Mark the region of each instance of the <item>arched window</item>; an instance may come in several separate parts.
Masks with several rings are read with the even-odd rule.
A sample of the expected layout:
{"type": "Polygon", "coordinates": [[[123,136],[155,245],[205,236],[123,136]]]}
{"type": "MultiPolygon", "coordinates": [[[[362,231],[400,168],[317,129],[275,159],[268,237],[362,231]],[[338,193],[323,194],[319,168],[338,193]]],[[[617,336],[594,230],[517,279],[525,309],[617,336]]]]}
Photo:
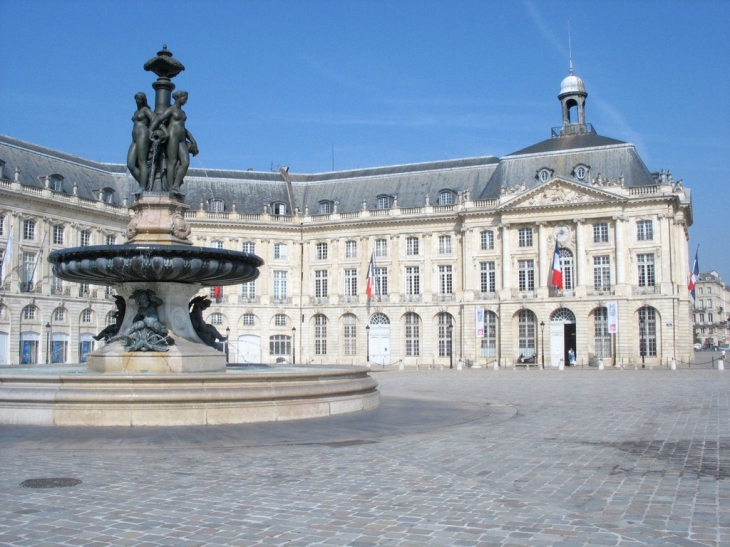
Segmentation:
{"type": "Polygon", "coordinates": [[[564,308],[559,308],[552,313],[550,317],[551,322],[573,323],[577,322],[574,314],[570,309],[564,308]]]}
{"type": "Polygon", "coordinates": [[[453,345],[453,331],[454,327],[453,322],[453,318],[449,313],[442,312],[437,315],[438,321],[438,349],[440,357],[446,357],[452,355],[453,345]]]}
{"type": "Polygon", "coordinates": [[[36,307],[33,305],[28,305],[23,308],[22,313],[22,318],[25,320],[34,320],[36,317],[36,307]]]}
{"type": "Polygon", "coordinates": [[[518,335],[519,355],[528,358],[532,357],[535,353],[536,345],[536,328],[537,322],[535,314],[532,311],[523,309],[519,311],[518,318],[518,335]]]}
{"type": "Polygon", "coordinates": [[[439,197],[438,199],[439,205],[452,205],[454,202],[454,192],[448,189],[444,189],[439,192],[439,197]]]}
{"type": "Polygon", "coordinates": [[[353,356],[357,354],[357,328],[356,330],[357,319],[354,314],[345,314],[343,317],[343,325],[344,355],[349,356],[353,356]]]}
{"type": "Polygon", "coordinates": [[[646,306],[638,309],[640,356],[648,357],[657,357],[657,323],[656,310],[652,307],[646,306]]]}
{"type": "Polygon", "coordinates": [[[318,314],[314,316],[315,333],[314,331],[315,355],[327,355],[327,317],[321,314],[318,314]]]}
{"type": "Polygon", "coordinates": [[[484,318],[485,322],[484,336],[481,340],[481,357],[493,358],[497,356],[496,350],[497,346],[497,315],[491,311],[485,310],[484,318]]]}
{"type": "Polygon", "coordinates": [[[222,325],[223,323],[223,315],[220,313],[215,312],[217,313],[212,313],[210,317],[210,321],[211,325],[222,325]]]}
{"type": "Polygon", "coordinates": [[[287,323],[287,316],[284,314],[276,314],[274,318],[274,322],[275,326],[280,327],[286,327],[287,323]]]}
{"type": "Polygon", "coordinates": [[[608,327],[608,315],[606,307],[600,307],[595,309],[593,313],[594,317],[594,334],[595,356],[600,359],[606,358],[610,358],[612,354],[611,347],[611,336],[608,327]]]}
{"type": "Polygon", "coordinates": [[[242,317],[242,325],[245,326],[255,326],[255,317],[253,313],[244,313],[242,317]]]}
{"type": "Polygon", "coordinates": [[[327,200],[324,200],[319,202],[319,214],[323,215],[330,214],[332,211],[332,207],[333,203],[332,202],[327,200]]]}
{"type": "Polygon", "coordinates": [[[379,195],[377,198],[377,209],[389,209],[391,206],[391,197],[387,195],[379,195]]]}
{"type": "Polygon", "coordinates": [[[89,308],[85,308],[81,313],[81,322],[84,323],[91,323],[93,318],[93,310],[89,308]]]}
{"type": "Polygon", "coordinates": [[[116,315],[114,311],[111,311],[106,314],[106,324],[107,326],[112,325],[116,323],[116,315]]]}
{"type": "Polygon", "coordinates": [[[65,321],[65,311],[66,311],[64,307],[58,307],[54,309],[53,314],[53,320],[57,322],[61,322],[65,321]]]}
{"type": "Polygon", "coordinates": [[[63,182],[64,178],[61,175],[55,174],[49,177],[49,187],[52,191],[57,192],[63,192],[63,182]]]}
{"type": "Polygon", "coordinates": [[[551,178],[552,174],[551,170],[546,168],[542,168],[544,169],[539,170],[537,176],[539,181],[541,182],[545,182],[549,180],[551,178]]]}
{"type": "Polygon", "coordinates": [[[287,205],[282,202],[274,202],[271,206],[272,214],[275,215],[286,215],[287,213],[287,205]]]}
{"type": "Polygon", "coordinates": [[[385,314],[381,313],[374,313],[370,320],[370,324],[373,325],[383,324],[384,325],[390,324],[390,320],[389,319],[385,314]]]}
{"type": "Polygon", "coordinates": [[[574,268],[573,253],[568,249],[562,247],[559,251],[560,257],[560,265],[562,274],[563,286],[563,290],[569,290],[574,288],[574,268]]]}
{"type": "Polygon", "coordinates": [[[417,313],[410,312],[405,314],[405,352],[406,356],[420,356],[420,318],[417,313]]]}

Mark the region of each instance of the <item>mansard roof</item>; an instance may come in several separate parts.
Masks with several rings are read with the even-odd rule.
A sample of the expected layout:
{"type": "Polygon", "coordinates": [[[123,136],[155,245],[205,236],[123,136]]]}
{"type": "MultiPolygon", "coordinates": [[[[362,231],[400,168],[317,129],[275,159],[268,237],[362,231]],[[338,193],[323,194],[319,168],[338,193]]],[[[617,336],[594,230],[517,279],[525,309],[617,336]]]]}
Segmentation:
{"type": "Polygon", "coordinates": [[[121,205],[123,198],[129,196],[136,186],[136,181],[127,173],[126,165],[99,163],[6,136],[0,134],[0,160],[4,162],[4,176],[9,179],[13,179],[15,169],[20,170],[19,178],[22,185],[41,188],[45,186],[44,180],[45,176],[60,175],[63,179],[63,191],[70,196],[73,192],[73,184],[77,185],[77,195],[82,198],[93,200],[99,199],[99,190],[110,187],[116,191],[112,201],[117,205],[121,205]]]}

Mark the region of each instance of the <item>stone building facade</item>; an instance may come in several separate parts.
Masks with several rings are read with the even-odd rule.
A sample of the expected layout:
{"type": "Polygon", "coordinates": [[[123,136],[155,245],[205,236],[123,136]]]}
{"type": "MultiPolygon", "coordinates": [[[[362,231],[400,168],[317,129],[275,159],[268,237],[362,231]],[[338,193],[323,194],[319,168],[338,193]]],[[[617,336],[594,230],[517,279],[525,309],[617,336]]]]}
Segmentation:
{"type": "Polygon", "coordinates": [[[704,348],[730,344],[730,332],[728,322],[728,313],[727,306],[730,301],[730,288],[724,282],[717,271],[700,272],[695,288],[695,297],[693,313],[694,342],[704,348]]]}
{"type": "MultiPolygon", "coordinates": [[[[571,73],[561,84],[562,126],[553,128],[551,138],[501,158],[490,156],[314,174],[296,174],[283,167],[279,172],[189,170],[184,184],[193,244],[254,252],[266,261],[257,281],[213,290],[207,321],[229,333],[231,362],[363,363],[386,366],[510,366],[524,359],[557,367],[574,348],[578,364],[666,364],[671,357],[692,360],[692,305],[688,292],[688,227],[692,224],[691,192],[667,172],[649,172],[632,144],[598,135],[585,120],[586,91],[582,80],[571,73]],[[554,263],[562,274],[563,288],[551,285],[554,263]],[[371,264],[372,297],[366,295],[366,280],[371,264]]],[[[90,335],[100,331],[111,317],[113,288],[72,286],[55,279],[45,259],[50,249],[80,245],[123,244],[135,183],[124,166],[97,163],[1,136],[0,249],[12,243],[11,264],[4,267],[0,308],[0,362],[77,362],[95,345],[90,335]]]]}

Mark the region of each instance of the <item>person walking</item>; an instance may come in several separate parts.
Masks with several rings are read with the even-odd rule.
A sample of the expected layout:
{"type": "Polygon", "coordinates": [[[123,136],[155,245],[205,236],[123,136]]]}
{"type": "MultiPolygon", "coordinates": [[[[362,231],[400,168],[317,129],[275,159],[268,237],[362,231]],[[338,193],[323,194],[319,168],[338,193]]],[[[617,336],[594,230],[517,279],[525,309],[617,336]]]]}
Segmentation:
{"type": "Polygon", "coordinates": [[[576,366],[576,356],[574,351],[571,347],[568,352],[568,360],[569,366],[573,367],[576,366]]]}

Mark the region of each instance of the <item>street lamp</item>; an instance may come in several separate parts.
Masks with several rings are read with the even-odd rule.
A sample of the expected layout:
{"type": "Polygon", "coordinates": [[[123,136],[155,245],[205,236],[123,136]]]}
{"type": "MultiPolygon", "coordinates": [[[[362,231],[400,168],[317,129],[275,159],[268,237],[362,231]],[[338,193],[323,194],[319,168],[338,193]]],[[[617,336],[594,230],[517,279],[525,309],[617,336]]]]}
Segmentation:
{"type": "Polygon", "coordinates": [[[453,330],[453,324],[449,324],[447,328],[449,337],[449,349],[450,365],[450,369],[453,369],[453,336],[452,338],[453,330]]]}
{"type": "Polygon", "coordinates": [[[640,353],[642,361],[642,368],[645,368],[645,328],[646,322],[644,318],[640,318],[639,324],[640,326],[640,353]]]}
{"type": "Polygon", "coordinates": [[[46,364],[50,364],[50,352],[51,344],[50,340],[51,334],[51,329],[52,327],[50,322],[47,322],[46,327],[46,360],[46,364]]]}
{"type": "Polygon", "coordinates": [[[230,331],[230,327],[226,327],[226,339],[225,343],[226,353],[226,364],[230,363],[229,362],[229,345],[230,331]]]}
{"type": "Polygon", "coordinates": [[[545,359],[544,361],[544,334],[545,322],[541,321],[540,325],[541,331],[541,347],[542,345],[541,352],[542,350],[541,357],[541,366],[544,370],[545,359]]]}
{"type": "Polygon", "coordinates": [[[295,351],[296,345],[296,341],[295,337],[296,333],[296,328],[292,326],[292,364],[296,364],[296,349],[295,351]]]}
{"type": "Polygon", "coordinates": [[[370,359],[369,340],[369,336],[370,328],[369,324],[365,326],[366,331],[367,351],[367,363],[369,366],[370,359]]]}

